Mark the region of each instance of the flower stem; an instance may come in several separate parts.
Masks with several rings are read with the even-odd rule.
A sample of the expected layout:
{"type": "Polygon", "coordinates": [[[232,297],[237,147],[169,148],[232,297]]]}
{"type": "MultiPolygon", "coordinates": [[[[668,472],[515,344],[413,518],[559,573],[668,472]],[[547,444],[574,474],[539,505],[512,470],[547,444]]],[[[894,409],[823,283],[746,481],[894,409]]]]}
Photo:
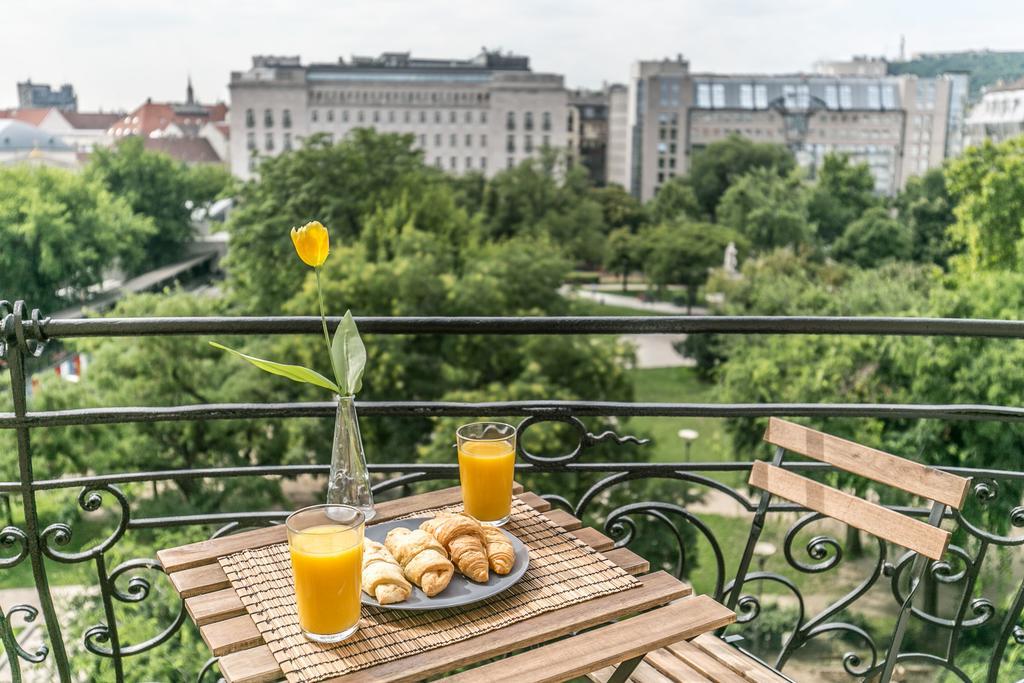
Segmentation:
{"type": "Polygon", "coordinates": [[[327,327],[325,308],[320,279],[320,267],[314,268],[314,270],[318,295],[321,319],[324,337],[330,362],[337,386],[340,394],[342,393],[342,386],[338,372],[334,361],[331,342],[327,327]]]}

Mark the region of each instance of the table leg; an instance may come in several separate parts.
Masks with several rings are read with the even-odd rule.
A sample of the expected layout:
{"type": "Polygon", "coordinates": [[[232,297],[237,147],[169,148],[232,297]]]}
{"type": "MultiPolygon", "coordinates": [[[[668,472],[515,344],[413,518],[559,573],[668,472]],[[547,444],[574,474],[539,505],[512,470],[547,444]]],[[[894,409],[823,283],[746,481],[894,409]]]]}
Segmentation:
{"type": "Polygon", "coordinates": [[[643,660],[645,655],[641,655],[637,657],[623,661],[615,670],[611,677],[605,683],[625,683],[629,677],[643,660]]]}

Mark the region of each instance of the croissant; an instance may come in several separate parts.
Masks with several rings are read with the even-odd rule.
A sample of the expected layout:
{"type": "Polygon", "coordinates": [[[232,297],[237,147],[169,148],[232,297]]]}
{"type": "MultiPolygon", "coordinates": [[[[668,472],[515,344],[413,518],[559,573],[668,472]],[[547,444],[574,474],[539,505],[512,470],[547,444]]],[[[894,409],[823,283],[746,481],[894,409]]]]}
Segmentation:
{"type": "Polygon", "coordinates": [[[412,586],[404,577],[401,567],[385,546],[370,539],[364,539],[361,587],[363,591],[377,600],[379,604],[383,605],[401,602],[407,599],[412,591],[412,586]]]}
{"type": "Polygon", "coordinates": [[[510,573],[515,560],[515,555],[513,546],[503,532],[496,528],[481,525],[490,569],[501,576],[510,573]]]}
{"type": "Polygon", "coordinates": [[[431,535],[419,529],[413,530],[400,527],[390,530],[385,540],[385,545],[401,566],[406,578],[420,587],[428,597],[432,597],[445,589],[453,576],[454,568],[441,544],[431,535]]]}
{"type": "Polygon", "coordinates": [[[443,513],[421,524],[420,528],[434,536],[448,552],[451,560],[462,574],[474,581],[484,583],[489,577],[487,554],[484,546],[482,526],[478,521],[466,515],[443,513]]]}

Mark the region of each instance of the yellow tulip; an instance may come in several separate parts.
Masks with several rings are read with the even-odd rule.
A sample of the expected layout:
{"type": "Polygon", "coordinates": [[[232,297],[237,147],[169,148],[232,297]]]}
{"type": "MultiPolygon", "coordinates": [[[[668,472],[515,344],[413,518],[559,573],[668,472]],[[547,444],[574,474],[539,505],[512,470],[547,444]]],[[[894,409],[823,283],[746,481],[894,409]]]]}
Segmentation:
{"type": "Polygon", "coordinates": [[[317,268],[324,264],[329,252],[329,232],[319,221],[312,221],[299,228],[292,227],[290,235],[297,253],[301,260],[310,267],[317,268]]]}

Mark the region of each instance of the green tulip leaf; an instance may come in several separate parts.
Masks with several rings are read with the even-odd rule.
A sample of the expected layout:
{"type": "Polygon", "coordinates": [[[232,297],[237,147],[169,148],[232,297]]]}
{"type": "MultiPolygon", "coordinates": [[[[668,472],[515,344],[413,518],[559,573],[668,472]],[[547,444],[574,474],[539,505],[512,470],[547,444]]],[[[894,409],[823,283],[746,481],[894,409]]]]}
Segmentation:
{"type": "Polygon", "coordinates": [[[339,387],[327,378],[313,370],[301,366],[279,363],[258,358],[244,354],[215,342],[210,341],[210,345],[214,347],[231,353],[247,361],[258,368],[266,372],[288,378],[297,382],[313,384],[340,394],[339,387]]]}
{"type": "Polygon", "coordinates": [[[335,332],[331,348],[331,355],[341,388],[341,396],[347,396],[353,395],[361,389],[362,378],[366,362],[366,351],[353,318],[350,311],[346,311],[345,315],[335,332]]]}

